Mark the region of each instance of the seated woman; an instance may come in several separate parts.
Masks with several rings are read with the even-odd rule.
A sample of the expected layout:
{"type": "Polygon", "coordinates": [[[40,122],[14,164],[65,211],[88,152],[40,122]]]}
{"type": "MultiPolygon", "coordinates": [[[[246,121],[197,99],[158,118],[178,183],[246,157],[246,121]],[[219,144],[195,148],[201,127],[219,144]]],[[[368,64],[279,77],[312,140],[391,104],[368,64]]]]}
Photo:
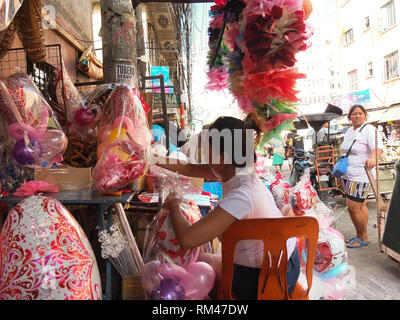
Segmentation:
{"type": "MultiPolygon", "coordinates": [[[[254,117],[249,117],[244,121],[231,117],[219,117],[209,128],[209,162],[205,164],[171,164],[167,161],[159,166],[187,176],[200,177],[207,179],[219,180],[223,186],[223,197],[218,206],[197,222],[191,226],[179,211],[180,198],[170,193],[164,203],[164,207],[168,209],[177,238],[183,248],[194,248],[204,244],[221,235],[231,224],[240,219],[265,218],[281,217],[281,212],[277,207],[271,194],[255,172],[254,165],[255,158],[253,144],[253,129],[256,133],[256,140],[258,140],[261,132],[254,117]],[[231,134],[232,140],[226,137],[222,132],[231,134]],[[212,159],[217,159],[219,163],[212,163],[212,159]],[[245,133],[250,128],[251,136],[245,133]],[[245,152],[246,146],[251,152],[245,152]],[[252,163],[243,160],[252,159],[252,163]]],[[[257,299],[258,277],[263,256],[263,245],[261,241],[255,240],[240,241],[235,249],[234,267],[233,294],[242,299],[257,299]]],[[[289,294],[293,290],[300,272],[298,253],[294,238],[287,241],[288,259],[287,277],[289,294]]],[[[216,284],[218,287],[221,277],[221,256],[212,254],[204,254],[203,260],[210,263],[216,271],[216,284]]]]}

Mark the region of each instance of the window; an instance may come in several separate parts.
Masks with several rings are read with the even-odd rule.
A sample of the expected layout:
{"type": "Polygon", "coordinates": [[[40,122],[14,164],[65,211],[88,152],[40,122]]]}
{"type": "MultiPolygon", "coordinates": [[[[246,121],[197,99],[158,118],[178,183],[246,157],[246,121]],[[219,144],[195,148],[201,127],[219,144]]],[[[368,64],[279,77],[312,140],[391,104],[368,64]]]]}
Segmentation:
{"type": "Polygon", "coordinates": [[[399,77],[398,62],[398,51],[396,51],[392,53],[391,54],[384,57],[384,81],[386,81],[399,77]]]}
{"type": "Polygon", "coordinates": [[[368,62],[366,65],[366,77],[368,78],[372,76],[373,76],[373,67],[372,62],[368,62]]]}
{"type": "Polygon", "coordinates": [[[370,20],[369,16],[368,16],[364,18],[364,31],[365,31],[369,29],[370,29],[370,20]]]}
{"type": "Polygon", "coordinates": [[[380,31],[384,31],[396,24],[395,13],[394,1],[392,0],[391,0],[380,9],[380,31]]]}
{"type": "Polygon", "coordinates": [[[349,88],[350,92],[353,92],[358,90],[358,83],[357,74],[357,70],[354,70],[348,73],[349,81],[349,88]]]}
{"type": "Polygon", "coordinates": [[[345,44],[347,44],[353,41],[354,39],[353,29],[351,28],[352,29],[348,29],[345,33],[345,44]]]}

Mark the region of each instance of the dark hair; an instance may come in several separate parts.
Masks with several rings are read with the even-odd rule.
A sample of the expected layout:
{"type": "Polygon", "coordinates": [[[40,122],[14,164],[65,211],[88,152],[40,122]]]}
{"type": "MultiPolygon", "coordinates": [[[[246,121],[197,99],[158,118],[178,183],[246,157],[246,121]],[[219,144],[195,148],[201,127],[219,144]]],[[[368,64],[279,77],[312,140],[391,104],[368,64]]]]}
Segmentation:
{"type": "Polygon", "coordinates": [[[350,109],[348,114],[347,117],[349,121],[351,116],[351,115],[354,111],[357,108],[361,109],[364,114],[365,114],[366,118],[368,114],[367,113],[366,109],[361,105],[353,105],[350,109]]]}
{"type": "MultiPolygon", "coordinates": [[[[256,162],[256,156],[255,151],[253,147],[255,142],[258,144],[261,137],[262,131],[260,124],[261,122],[255,113],[250,113],[245,120],[241,120],[233,117],[227,116],[223,116],[216,119],[208,128],[210,131],[214,129],[221,133],[222,131],[227,129],[231,133],[232,141],[232,155],[230,155],[232,162],[236,167],[246,167],[246,162],[239,164],[235,158],[235,149],[241,148],[241,156],[246,158],[246,148],[248,141],[246,141],[246,129],[253,129],[256,134],[252,142],[252,146],[254,154],[254,162],[256,162]],[[234,130],[242,130],[241,137],[241,145],[238,145],[238,141],[234,141],[235,133],[234,135],[234,130]]],[[[219,138],[219,143],[220,147],[218,151],[223,154],[224,148],[225,141],[224,136],[220,135],[219,138]]],[[[210,145],[212,142],[212,138],[210,135],[209,139],[210,145]]]]}
{"type": "Polygon", "coordinates": [[[297,130],[296,129],[292,129],[291,132],[293,133],[297,133],[297,130]]]}

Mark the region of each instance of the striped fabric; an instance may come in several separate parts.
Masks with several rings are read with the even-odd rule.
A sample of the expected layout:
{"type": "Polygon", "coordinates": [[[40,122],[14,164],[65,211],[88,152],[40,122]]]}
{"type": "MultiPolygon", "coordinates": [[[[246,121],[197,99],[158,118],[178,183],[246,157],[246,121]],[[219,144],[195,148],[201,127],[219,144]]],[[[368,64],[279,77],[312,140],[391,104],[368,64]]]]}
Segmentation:
{"type": "Polygon", "coordinates": [[[369,191],[370,185],[369,183],[365,182],[360,182],[348,180],[345,180],[345,193],[353,197],[362,199],[366,199],[367,196],[369,191]]]}

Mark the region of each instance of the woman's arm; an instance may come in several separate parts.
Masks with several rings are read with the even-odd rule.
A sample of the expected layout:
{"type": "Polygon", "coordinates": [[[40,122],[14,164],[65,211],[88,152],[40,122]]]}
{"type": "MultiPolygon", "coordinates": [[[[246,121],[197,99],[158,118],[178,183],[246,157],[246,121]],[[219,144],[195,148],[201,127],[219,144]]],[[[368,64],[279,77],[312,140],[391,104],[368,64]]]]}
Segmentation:
{"type": "MultiPolygon", "coordinates": [[[[376,165],[376,149],[373,149],[371,152],[369,159],[365,161],[365,163],[368,169],[371,169],[375,167],[376,165]]],[[[378,159],[381,156],[382,152],[383,151],[379,148],[377,149],[377,153],[378,159]]]]}
{"type": "Polygon", "coordinates": [[[208,165],[204,164],[183,163],[182,164],[180,160],[161,157],[158,157],[158,162],[156,165],[165,169],[176,172],[185,176],[202,178],[212,180],[216,180],[217,178],[212,172],[208,165]]]}
{"type": "Polygon", "coordinates": [[[168,209],[174,230],[178,241],[183,249],[188,249],[195,248],[208,242],[221,235],[230,225],[234,223],[237,219],[218,206],[191,226],[181,212],[179,207],[181,200],[174,198],[172,200],[166,199],[164,207],[168,209]]]}

